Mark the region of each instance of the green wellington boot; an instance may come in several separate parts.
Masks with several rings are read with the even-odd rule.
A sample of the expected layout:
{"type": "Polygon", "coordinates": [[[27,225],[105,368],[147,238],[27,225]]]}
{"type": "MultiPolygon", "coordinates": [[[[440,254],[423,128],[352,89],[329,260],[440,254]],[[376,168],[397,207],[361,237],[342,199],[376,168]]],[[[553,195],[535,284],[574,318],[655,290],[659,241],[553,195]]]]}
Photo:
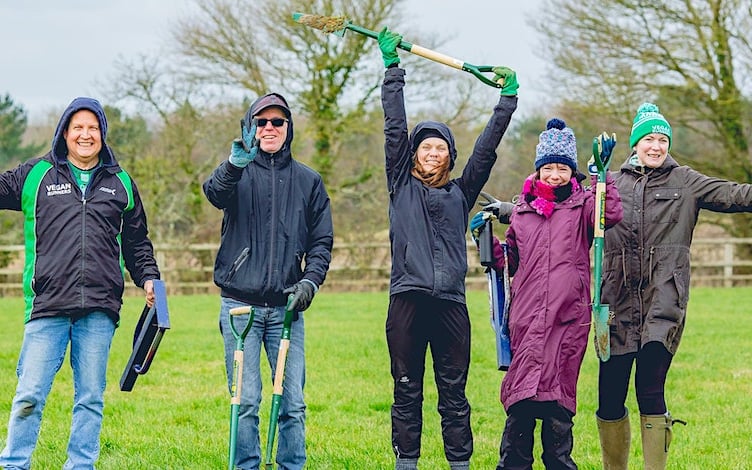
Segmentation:
{"type": "Polygon", "coordinates": [[[625,408],[625,413],[622,418],[615,420],[604,420],[596,415],[601,447],[602,459],[604,470],[627,470],[628,461],[631,441],[631,434],[628,410],[625,408]]]}
{"type": "Polygon", "coordinates": [[[665,470],[669,448],[672,438],[672,425],[675,423],[686,425],[685,421],[673,419],[668,411],[662,415],[641,415],[640,419],[641,423],[641,431],[643,451],[644,467],[645,470],[665,470]]]}

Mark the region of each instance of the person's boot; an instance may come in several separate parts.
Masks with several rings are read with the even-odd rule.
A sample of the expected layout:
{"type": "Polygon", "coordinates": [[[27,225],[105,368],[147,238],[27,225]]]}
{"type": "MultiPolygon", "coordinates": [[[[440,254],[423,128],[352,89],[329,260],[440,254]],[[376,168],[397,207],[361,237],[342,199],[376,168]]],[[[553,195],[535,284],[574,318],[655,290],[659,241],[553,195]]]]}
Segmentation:
{"type": "Polygon", "coordinates": [[[469,470],[469,461],[449,461],[449,464],[450,470],[469,470]]]}
{"type": "Polygon", "coordinates": [[[627,470],[631,439],[631,432],[628,411],[625,407],[625,413],[623,417],[616,420],[602,420],[596,413],[601,449],[603,466],[604,470],[627,470]]]}
{"type": "Polygon", "coordinates": [[[686,425],[686,422],[673,419],[668,411],[664,414],[660,415],[640,415],[644,466],[644,470],[665,470],[669,448],[672,438],[672,425],[676,422],[686,425]]]}
{"type": "Polygon", "coordinates": [[[395,470],[417,470],[417,464],[418,460],[417,458],[413,459],[405,458],[397,458],[395,464],[395,470]]]}

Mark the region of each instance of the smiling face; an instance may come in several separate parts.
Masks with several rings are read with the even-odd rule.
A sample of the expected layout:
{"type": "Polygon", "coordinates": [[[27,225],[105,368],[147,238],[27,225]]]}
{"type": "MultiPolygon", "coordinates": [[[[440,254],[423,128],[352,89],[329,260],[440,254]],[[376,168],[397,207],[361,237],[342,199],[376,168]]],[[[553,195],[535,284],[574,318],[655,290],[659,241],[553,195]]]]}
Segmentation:
{"type": "Polygon", "coordinates": [[[555,187],[566,185],[571,180],[572,174],[572,168],[565,164],[559,163],[550,163],[542,166],[539,168],[540,180],[549,185],[555,187]]]}
{"type": "Polygon", "coordinates": [[[417,163],[422,167],[423,171],[429,173],[446,166],[450,157],[449,152],[449,147],[447,143],[444,139],[437,137],[429,137],[422,140],[416,151],[416,155],[417,163]]]}
{"type": "Polygon", "coordinates": [[[68,150],[68,158],[72,164],[81,169],[90,169],[96,166],[99,161],[99,153],[102,147],[102,140],[101,136],[100,125],[96,115],[91,110],[80,110],[72,115],[67,128],[63,134],[68,150]]]}
{"type": "Polygon", "coordinates": [[[652,133],[643,137],[635,144],[634,149],[641,164],[649,168],[657,168],[661,166],[667,158],[670,141],[669,137],[663,134],[657,133],[652,133]]]}
{"type": "Polygon", "coordinates": [[[262,110],[253,118],[258,119],[267,119],[265,126],[258,125],[256,132],[256,137],[259,141],[260,148],[265,152],[272,154],[278,152],[283,146],[286,141],[289,123],[285,114],[281,108],[274,106],[262,110]],[[283,119],[284,121],[281,126],[277,127],[273,125],[272,120],[283,119]]]}

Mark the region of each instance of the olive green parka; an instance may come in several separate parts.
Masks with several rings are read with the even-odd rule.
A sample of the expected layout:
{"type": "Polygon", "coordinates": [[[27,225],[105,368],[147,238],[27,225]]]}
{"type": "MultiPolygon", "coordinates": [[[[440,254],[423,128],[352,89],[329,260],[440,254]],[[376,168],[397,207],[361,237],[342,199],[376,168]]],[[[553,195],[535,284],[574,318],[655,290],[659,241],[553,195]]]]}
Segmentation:
{"type": "Polygon", "coordinates": [[[621,355],[638,351],[641,346],[652,341],[662,342],[672,355],[676,353],[684,329],[690,282],[690,246],[700,209],[727,213],[752,212],[752,185],[736,183],[705,175],[686,166],[681,166],[669,155],[661,167],[653,169],[636,165],[637,159],[633,153],[617,172],[612,172],[623,203],[623,221],[605,232],[605,245],[602,290],[602,303],[609,304],[614,316],[610,323],[611,355],[621,355]]]}

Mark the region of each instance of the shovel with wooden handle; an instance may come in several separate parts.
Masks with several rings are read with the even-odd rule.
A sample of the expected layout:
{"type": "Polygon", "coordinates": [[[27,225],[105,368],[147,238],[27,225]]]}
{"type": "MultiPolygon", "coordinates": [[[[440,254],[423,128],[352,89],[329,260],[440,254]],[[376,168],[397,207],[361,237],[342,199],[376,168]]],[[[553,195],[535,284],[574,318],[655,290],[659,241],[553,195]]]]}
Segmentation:
{"type": "Polygon", "coordinates": [[[290,307],[294,294],[290,294],[286,308],[283,324],[283,328],[277,355],[274,380],[273,383],[273,391],[270,415],[270,420],[267,435],[265,454],[265,468],[269,470],[273,469],[273,463],[272,456],[282,397],[285,372],[288,352],[290,344],[290,337],[291,327],[295,312],[290,307]]]}
{"type": "MultiPolygon", "coordinates": [[[[610,314],[609,305],[601,303],[602,268],[604,244],[605,220],[606,178],[607,169],[602,157],[603,146],[602,138],[609,138],[605,132],[601,138],[597,137],[593,141],[593,160],[596,168],[589,171],[597,170],[597,177],[595,199],[594,244],[594,293],[592,310],[594,323],[595,335],[594,341],[597,354],[601,361],[606,363],[610,358],[610,339],[609,320],[610,314]]],[[[612,134],[613,141],[609,150],[609,156],[617,137],[612,134]]]]}
{"type": "MultiPolygon", "coordinates": [[[[470,73],[487,85],[497,88],[502,88],[504,84],[503,78],[496,82],[483,74],[491,72],[494,66],[485,65],[477,66],[438,52],[403,40],[398,46],[400,49],[436,62],[470,73]]],[[[343,37],[347,29],[374,39],[378,39],[378,33],[352,23],[343,16],[324,16],[299,13],[293,13],[292,17],[294,21],[316,29],[343,37]]]]}
{"type": "Polygon", "coordinates": [[[250,306],[230,308],[229,315],[229,322],[232,333],[236,343],[233,360],[233,366],[232,381],[230,389],[231,395],[231,409],[230,438],[228,456],[228,470],[235,470],[235,461],[238,433],[239,410],[241,401],[242,381],[242,375],[244,359],[244,341],[252,326],[254,318],[254,309],[250,306]],[[240,331],[237,330],[235,324],[235,317],[241,315],[249,314],[245,327],[240,331]]]}

